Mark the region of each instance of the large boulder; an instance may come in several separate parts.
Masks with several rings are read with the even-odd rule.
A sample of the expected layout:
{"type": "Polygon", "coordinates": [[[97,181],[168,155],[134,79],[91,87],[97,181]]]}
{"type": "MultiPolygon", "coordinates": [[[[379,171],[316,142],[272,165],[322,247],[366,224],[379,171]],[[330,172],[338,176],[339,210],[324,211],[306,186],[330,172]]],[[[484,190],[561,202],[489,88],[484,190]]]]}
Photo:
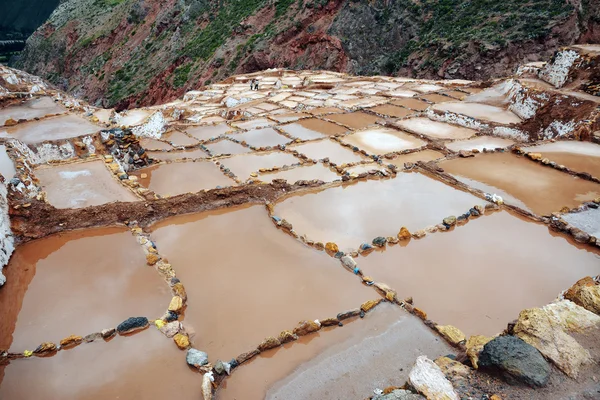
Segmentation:
{"type": "Polygon", "coordinates": [[[548,382],[551,370],[550,366],[538,350],[524,341],[514,336],[501,336],[492,340],[485,345],[479,356],[478,368],[491,369],[502,373],[505,378],[511,383],[516,382],[522,382],[532,386],[544,387],[548,382]]]}
{"type": "Polygon", "coordinates": [[[536,308],[524,310],[520,313],[519,318],[514,328],[515,335],[536,348],[548,359],[552,361],[555,365],[570,377],[577,378],[580,368],[584,365],[589,364],[592,360],[589,352],[580,345],[568,332],[583,332],[600,324],[600,317],[567,300],[563,300],[548,305],[542,308],[536,308]]]}
{"type": "Polygon", "coordinates": [[[419,356],[414,366],[409,375],[409,382],[417,391],[425,396],[429,400],[460,400],[458,396],[449,380],[445,376],[441,369],[432,361],[425,356],[419,356]]]}
{"type": "Polygon", "coordinates": [[[564,297],[569,300],[591,312],[600,315],[600,286],[589,276],[579,280],[565,293],[564,297]]]}

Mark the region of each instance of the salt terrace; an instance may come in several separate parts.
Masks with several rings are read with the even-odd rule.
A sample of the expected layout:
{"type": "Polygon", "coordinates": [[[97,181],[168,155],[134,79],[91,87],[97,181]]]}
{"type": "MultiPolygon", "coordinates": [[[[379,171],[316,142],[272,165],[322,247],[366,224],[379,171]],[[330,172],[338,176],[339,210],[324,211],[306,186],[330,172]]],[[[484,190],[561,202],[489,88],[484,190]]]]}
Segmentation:
{"type": "Polygon", "coordinates": [[[3,82],[0,142],[1,265],[0,312],[0,398],[123,399],[176,397],[183,399],[314,399],[481,398],[556,398],[599,388],[592,377],[600,372],[597,362],[600,303],[600,118],[596,102],[576,84],[587,65],[600,59],[593,50],[571,47],[580,60],[567,67],[551,63],[525,67],[511,78],[487,82],[418,80],[389,77],[356,77],[332,72],[272,70],[240,76],[193,91],[168,104],[123,111],[97,109],[19,71],[0,66],[3,82]],[[516,340],[523,349],[540,354],[541,371],[534,377],[495,361],[490,354],[506,340],[516,340]],[[516,388],[503,382],[503,374],[527,384],[516,388]],[[249,90],[252,79],[258,79],[259,90],[249,90]]]}

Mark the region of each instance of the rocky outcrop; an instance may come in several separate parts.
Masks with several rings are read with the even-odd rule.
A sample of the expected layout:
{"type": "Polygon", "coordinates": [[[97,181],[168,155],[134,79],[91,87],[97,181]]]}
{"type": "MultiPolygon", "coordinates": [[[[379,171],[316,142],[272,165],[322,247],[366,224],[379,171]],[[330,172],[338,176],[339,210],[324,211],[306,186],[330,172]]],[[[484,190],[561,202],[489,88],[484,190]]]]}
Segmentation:
{"type": "Polygon", "coordinates": [[[534,347],[566,374],[573,378],[577,377],[582,366],[589,364],[592,360],[590,353],[584,348],[571,336],[568,332],[583,332],[600,325],[600,317],[567,300],[563,300],[548,305],[542,308],[535,308],[522,311],[514,328],[514,334],[534,347]]]}
{"type": "Polygon", "coordinates": [[[542,387],[547,385],[551,371],[550,366],[537,349],[518,338],[513,336],[501,336],[492,340],[485,345],[479,357],[479,368],[497,370],[510,382],[516,381],[525,383],[531,386],[535,386],[542,387]]]}
{"type": "Polygon", "coordinates": [[[419,356],[416,361],[414,366],[409,375],[409,382],[417,391],[425,396],[429,400],[460,400],[458,396],[449,380],[445,376],[441,369],[432,361],[425,356],[419,356]]]}

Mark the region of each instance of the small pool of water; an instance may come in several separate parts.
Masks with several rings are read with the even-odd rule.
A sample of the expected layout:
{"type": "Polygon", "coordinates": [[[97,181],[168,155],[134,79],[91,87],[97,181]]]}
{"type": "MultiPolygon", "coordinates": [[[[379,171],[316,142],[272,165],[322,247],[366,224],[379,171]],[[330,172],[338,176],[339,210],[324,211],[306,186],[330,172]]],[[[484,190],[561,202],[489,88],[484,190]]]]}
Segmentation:
{"type": "Polygon", "coordinates": [[[411,232],[441,223],[444,217],[463,214],[476,204],[485,204],[483,200],[453,188],[419,173],[399,173],[394,179],[370,180],[287,197],[276,205],[275,210],[276,215],[289,221],[298,233],[316,241],[337,243],[341,250],[355,250],[364,242],[370,243],[377,236],[396,236],[402,226],[406,226],[411,232]]]}
{"type": "Polygon", "coordinates": [[[236,186],[235,182],[220,171],[219,167],[210,161],[188,161],[186,162],[177,162],[152,166],[137,170],[131,174],[138,177],[141,185],[164,197],[177,195],[185,193],[193,193],[203,190],[215,189],[218,186],[224,187],[231,186],[236,186]],[[143,173],[146,177],[142,178],[143,173]]]}
{"type": "Polygon", "coordinates": [[[27,243],[17,248],[4,272],[7,277],[7,282],[0,292],[0,313],[3,317],[3,322],[0,326],[0,347],[16,352],[35,349],[40,343],[50,341],[58,344],[61,339],[73,334],[82,336],[116,326],[130,316],[145,316],[158,319],[163,313],[171,297],[169,287],[154,269],[147,266],[143,250],[129,230],[125,228],[96,228],[59,234],[27,243]]]}
{"type": "Polygon", "coordinates": [[[356,132],[344,137],[342,141],[353,146],[355,146],[371,155],[382,155],[390,153],[419,148],[427,144],[426,142],[416,137],[394,129],[382,127],[356,132]]]}
{"type": "Polygon", "coordinates": [[[581,249],[569,243],[565,237],[551,234],[546,226],[523,220],[504,211],[480,217],[450,232],[430,235],[420,240],[413,240],[405,247],[391,246],[384,252],[375,252],[358,261],[365,274],[397,290],[399,298],[413,297],[415,306],[425,311],[430,319],[441,325],[451,324],[459,328],[468,336],[477,334],[491,336],[499,333],[526,308],[543,306],[555,299],[562,291],[584,276],[595,276],[600,272],[599,253],[581,249]]]}
{"type": "Polygon", "coordinates": [[[339,165],[360,162],[369,159],[331,140],[320,140],[322,141],[310,142],[297,145],[292,145],[288,147],[291,150],[295,150],[313,160],[320,160],[328,157],[331,162],[339,165]]]}
{"type": "Polygon", "coordinates": [[[371,108],[369,110],[378,114],[390,117],[400,118],[405,117],[409,115],[414,114],[414,111],[406,108],[393,105],[385,104],[387,105],[382,105],[371,108]]]}
{"type": "Polygon", "coordinates": [[[363,112],[358,111],[353,113],[341,114],[336,114],[328,115],[324,116],[324,118],[332,121],[337,122],[352,129],[361,129],[375,124],[380,118],[374,115],[363,112]]]}
{"type": "Polygon", "coordinates": [[[294,138],[302,140],[309,140],[320,139],[329,136],[344,134],[347,130],[347,129],[333,123],[314,118],[310,118],[308,119],[304,119],[295,123],[280,126],[280,128],[294,138]]]}
{"type": "Polygon", "coordinates": [[[477,137],[470,139],[451,142],[445,144],[446,147],[451,150],[457,152],[463,150],[470,151],[475,150],[482,151],[485,149],[492,150],[498,148],[506,148],[514,144],[515,142],[507,139],[490,136],[477,136],[477,137]]]}
{"type": "Polygon", "coordinates": [[[0,137],[17,139],[29,144],[47,141],[66,139],[98,132],[101,128],[95,125],[83,118],[75,115],[68,114],[54,117],[50,117],[40,121],[33,121],[6,128],[0,128],[0,137]]]}
{"type": "Polygon", "coordinates": [[[272,128],[264,128],[260,129],[256,129],[241,133],[230,134],[227,136],[236,140],[245,142],[254,147],[259,148],[274,147],[280,145],[284,145],[292,141],[292,140],[280,134],[272,128]]]}
{"type": "Polygon", "coordinates": [[[432,107],[434,110],[447,111],[462,114],[477,119],[494,122],[501,124],[513,124],[520,123],[521,119],[515,114],[508,110],[496,106],[478,103],[466,102],[446,102],[433,105],[432,107]]]}
{"type": "Polygon", "coordinates": [[[423,135],[433,139],[468,139],[476,134],[475,130],[428,119],[428,118],[419,117],[396,121],[397,125],[401,128],[414,133],[423,135]]]}
{"type": "Polygon", "coordinates": [[[299,159],[288,153],[274,151],[272,152],[255,153],[243,154],[234,156],[220,160],[223,165],[231,170],[237,177],[243,181],[248,179],[252,173],[256,173],[261,169],[266,169],[276,167],[281,167],[285,165],[289,166],[300,162],[299,159]]]}
{"type": "Polygon", "coordinates": [[[589,172],[592,176],[600,178],[600,145],[591,142],[569,141],[557,141],[557,142],[543,144],[538,146],[524,147],[521,149],[527,152],[541,153],[543,157],[550,159],[560,165],[563,165],[577,172],[589,172]]]}
{"type": "Polygon", "coordinates": [[[267,336],[277,336],[282,330],[295,328],[299,321],[336,316],[341,311],[357,307],[364,301],[378,297],[372,289],[359,284],[354,276],[339,266],[339,262],[326,254],[306,247],[298,241],[275,228],[262,204],[169,218],[153,226],[151,235],[163,255],[176,267],[178,276],[185,285],[189,300],[184,322],[194,333],[192,340],[194,347],[207,352],[212,360],[228,360],[254,348],[267,336]],[[331,289],[334,281],[336,290],[331,289]]]}
{"type": "Polygon", "coordinates": [[[234,129],[223,123],[220,124],[214,125],[186,126],[179,126],[179,129],[183,130],[191,136],[195,138],[200,141],[206,141],[217,137],[233,130],[234,129]]]}
{"type": "MultiPolygon", "coordinates": [[[[580,179],[554,169],[543,166],[525,158],[506,153],[494,153],[492,154],[483,154],[470,158],[459,158],[441,162],[440,165],[446,172],[456,176],[459,180],[463,177],[473,180],[467,183],[477,187],[476,182],[496,187],[522,202],[537,215],[548,215],[565,207],[574,208],[586,201],[592,200],[600,196],[600,184],[580,179]]],[[[486,191],[486,186],[479,189],[486,191]]]]}
{"type": "Polygon", "coordinates": [[[313,164],[315,165],[304,166],[300,166],[286,170],[268,173],[263,173],[259,174],[258,179],[265,182],[270,182],[275,179],[285,179],[290,183],[294,183],[301,180],[321,180],[325,182],[330,182],[341,179],[341,177],[326,167],[321,164],[313,164]]]}
{"type": "Polygon", "coordinates": [[[47,115],[65,113],[66,109],[56,102],[50,97],[41,97],[24,101],[24,102],[6,107],[0,109],[0,126],[5,124],[8,119],[12,119],[16,121],[22,119],[29,120],[43,117],[47,115]]]}
{"type": "Polygon", "coordinates": [[[130,190],[119,183],[106,168],[102,160],[81,163],[74,163],[55,166],[44,166],[35,170],[35,175],[40,181],[42,188],[47,194],[48,201],[57,208],[79,208],[104,204],[117,201],[124,202],[140,201],[130,190]]]}

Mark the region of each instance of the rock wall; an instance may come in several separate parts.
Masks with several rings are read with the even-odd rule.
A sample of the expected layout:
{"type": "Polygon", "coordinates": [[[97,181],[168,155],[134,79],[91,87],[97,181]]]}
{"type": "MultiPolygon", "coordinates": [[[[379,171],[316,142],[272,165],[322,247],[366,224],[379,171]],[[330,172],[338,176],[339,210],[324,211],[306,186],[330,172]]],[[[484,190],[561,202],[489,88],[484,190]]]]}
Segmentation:
{"type": "Polygon", "coordinates": [[[14,240],[10,224],[10,220],[8,212],[7,189],[5,183],[0,183],[0,286],[4,285],[6,279],[2,272],[3,267],[7,265],[10,258],[14,250],[14,240]]]}

